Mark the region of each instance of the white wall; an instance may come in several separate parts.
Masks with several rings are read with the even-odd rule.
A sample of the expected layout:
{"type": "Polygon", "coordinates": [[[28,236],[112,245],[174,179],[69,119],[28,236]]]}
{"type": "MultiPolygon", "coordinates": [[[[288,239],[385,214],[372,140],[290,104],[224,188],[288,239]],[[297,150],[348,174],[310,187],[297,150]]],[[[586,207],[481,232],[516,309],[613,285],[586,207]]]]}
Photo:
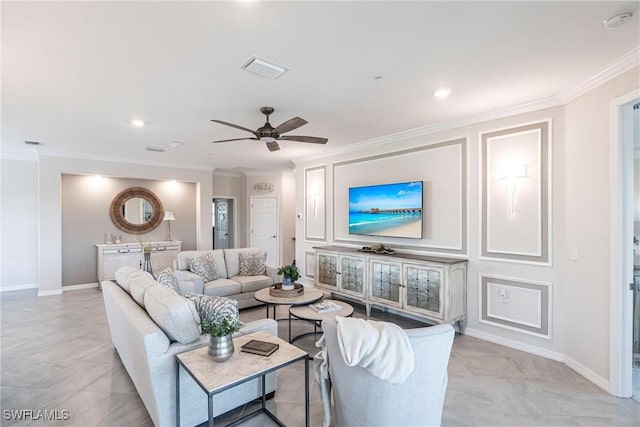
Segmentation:
{"type": "Polygon", "coordinates": [[[38,253],[37,226],[38,210],[37,187],[37,172],[38,165],[36,161],[1,159],[0,164],[0,232],[1,237],[0,254],[0,288],[5,290],[26,287],[36,287],[38,282],[38,271],[37,267],[38,253]]]}
{"type": "MultiPolygon", "coordinates": [[[[545,109],[404,140],[388,138],[386,142],[364,147],[358,150],[297,163],[297,214],[304,214],[304,169],[323,165],[327,165],[327,238],[325,242],[304,241],[304,222],[297,222],[297,233],[300,237],[296,249],[299,260],[315,246],[334,243],[333,222],[336,217],[335,211],[345,206],[333,201],[332,187],[345,184],[333,182],[332,163],[447,141],[464,136],[468,137],[468,254],[469,258],[467,300],[468,334],[565,362],[603,388],[608,389],[609,337],[609,261],[610,199],[609,164],[610,131],[609,104],[611,100],[638,87],[637,67],[563,106],[545,109]],[[552,120],[552,235],[551,240],[552,266],[484,260],[479,259],[480,236],[479,225],[479,159],[479,133],[547,120],[552,120]],[[478,279],[481,274],[552,284],[551,338],[547,339],[479,322],[479,304],[478,279]],[[571,246],[578,248],[578,261],[570,261],[571,246]]],[[[365,180],[375,179],[378,169],[372,169],[359,178],[365,180]]],[[[406,174],[404,169],[397,172],[406,174]]]]}
{"type": "Polygon", "coordinates": [[[95,174],[110,177],[159,180],[172,180],[196,183],[196,248],[209,250],[212,246],[212,220],[211,211],[212,189],[212,177],[210,171],[192,170],[116,162],[46,156],[40,156],[39,161],[38,193],[39,207],[39,295],[48,295],[62,292],[62,248],[61,180],[62,174],[79,174],[84,175],[95,174]]]}
{"type": "MultiPolygon", "coordinates": [[[[109,212],[112,200],[123,190],[133,187],[143,187],[157,195],[166,211],[172,211],[176,220],[171,222],[171,239],[181,241],[183,251],[196,249],[196,185],[191,183],[120,178],[98,177],[91,175],[80,175],[62,174],[62,285],[84,284],[97,282],[96,243],[104,243],[104,233],[120,236],[122,242],[135,242],[137,237],[120,230],[112,223],[109,212]]],[[[154,231],[136,236],[142,241],[164,241],[167,233],[167,222],[162,221],[154,231]]]]}
{"type": "Polygon", "coordinates": [[[610,203],[611,190],[610,177],[610,101],[638,87],[638,67],[631,70],[576,99],[566,105],[566,148],[562,171],[565,182],[565,196],[560,207],[565,225],[566,245],[559,248],[558,257],[563,269],[563,291],[570,311],[565,318],[565,354],[574,362],[585,367],[608,383],[609,373],[609,340],[610,260],[609,256],[611,220],[610,203]],[[570,261],[569,256],[571,246],[577,248],[579,256],[578,261],[570,261]]]}

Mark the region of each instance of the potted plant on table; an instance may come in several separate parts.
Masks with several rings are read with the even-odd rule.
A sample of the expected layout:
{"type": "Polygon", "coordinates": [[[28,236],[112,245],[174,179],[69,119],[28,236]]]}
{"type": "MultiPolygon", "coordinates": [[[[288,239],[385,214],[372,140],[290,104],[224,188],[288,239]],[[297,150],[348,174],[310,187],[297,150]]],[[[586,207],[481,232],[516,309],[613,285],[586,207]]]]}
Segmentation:
{"type": "Polygon", "coordinates": [[[282,290],[293,290],[295,287],[295,281],[300,278],[300,274],[299,270],[295,264],[294,260],[293,263],[289,265],[284,265],[278,268],[276,274],[283,277],[282,286],[282,290]]]}
{"type": "Polygon", "coordinates": [[[215,362],[223,362],[229,359],[234,354],[234,347],[232,338],[232,334],[240,330],[243,324],[238,317],[230,314],[218,315],[210,314],[201,320],[202,332],[210,335],[210,341],[208,349],[208,354],[212,357],[215,362]]]}

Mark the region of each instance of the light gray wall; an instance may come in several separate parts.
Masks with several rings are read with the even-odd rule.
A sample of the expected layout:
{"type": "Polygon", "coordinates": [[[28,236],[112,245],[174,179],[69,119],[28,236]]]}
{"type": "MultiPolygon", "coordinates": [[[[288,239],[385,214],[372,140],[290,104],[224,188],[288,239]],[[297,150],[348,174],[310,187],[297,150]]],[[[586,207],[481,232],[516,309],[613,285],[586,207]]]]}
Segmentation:
{"type": "Polygon", "coordinates": [[[247,246],[247,214],[246,191],[246,177],[233,175],[219,174],[214,172],[212,179],[213,197],[229,198],[236,197],[236,205],[234,209],[236,213],[236,234],[234,237],[234,246],[240,248],[247,246]]]}
{"type": "Polygon", "coordinates": [[[578,363],[586,367],[609,383],[610,296],[610,258],[612,214],[610,210],[611,185],[610,154],[610,101],[638,88],[638,66],[629,71],[585,94],[566,105],[566,148],[562,170],[566,183],[565,197],[560,208],[564,219],[567,246],[559,248],[559,259],[562,264],[564,277],[562,290],[566,296],[571,313],[565,317],[566,336],[565,355],[578,363]],[[569,260],[569,247],[577,247],[579,255],[577,262],[569,260]]]}
{"type": "Polygon", "coordinates": [[[175,180],[179,182],[191,182],[196,184],[196,226],[197,232],[196,243],[197,249],[210,249],[212,245],[211,222],[212,179],[211,171],[136,164],[123,161],[119,162],[57,157],[43,155],[39,156],[38,191],[39,257],[39,296],[58,294],[62,292],[62,220],[61,197],[61,178],[63,174],[78,174],[87,175],[94,174],[110,177],[121,177],[135,179],[166,180],[175,180]]]}
{"type": "MultiPolygon", "coordinates": [[[[182,241],[182,250],[192,250],[196,248],[196,185],[191,183],[100,177],[88,175],[79,175],[63,174],[61,182],[62,198],[62,286],[97,282],[96,243],[104,243],[104,234],[108,233],[120,236],[122,242],[136,242],[135,236],[125,233],[114,226],[109,215],[109,208],[114,197],[123,190],[132,187],[143,187],[155,193],[161,201],[165,210],[173,211],[176,220],[171,223],[171,239],[182,241]]],[[[166,239],[167,223],[163,221],[156,229],[149,233],[137,236],[142,241],[158,241],[166,239]]]]}
{"type": "Polygon", "coordinates": [[[38,229],[37,225],[38,211],[37,184],[37,161],[2,159],[0,163],[0,231],[1,238],[0,253],[0,288],[8,289],[23,286],[31,286],[36,287],[38,282],[38,241],[37,237],[38,229]]]}

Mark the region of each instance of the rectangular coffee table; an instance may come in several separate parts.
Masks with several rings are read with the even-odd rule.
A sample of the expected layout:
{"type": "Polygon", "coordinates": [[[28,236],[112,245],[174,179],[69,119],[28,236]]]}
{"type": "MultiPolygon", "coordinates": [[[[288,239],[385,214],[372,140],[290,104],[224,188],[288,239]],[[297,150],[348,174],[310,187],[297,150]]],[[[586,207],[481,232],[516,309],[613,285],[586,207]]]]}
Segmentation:
{"type": "Polygon", "coordinates": [[[261,378],[262,396],[261,408],[233,422],[235,424],[264,412],[279,425],[283,425],[281,421],[266,408],[265,383],[265,375],[293,363],[304,360],[305,364],[305,426],[309,427],[310,423],[309,400],[309,357],[308,353],[265,331],[257,332],[234,338],[234,355],[228,360],[221,363],[213,362],[208,354],[208,346],[202,347],[176,355],[178,370],[176,377],[176,425],[180,425],[180,397],[179,380],[181,367],[190,375],[208,396],[208,426],[213,427],[213,396],[228,389],[259,377],[261,378]],[[255,339],[279,344],[279,349],[270,356],[266,357],[240,351],[240,347],[251,339],[255,339]]]}

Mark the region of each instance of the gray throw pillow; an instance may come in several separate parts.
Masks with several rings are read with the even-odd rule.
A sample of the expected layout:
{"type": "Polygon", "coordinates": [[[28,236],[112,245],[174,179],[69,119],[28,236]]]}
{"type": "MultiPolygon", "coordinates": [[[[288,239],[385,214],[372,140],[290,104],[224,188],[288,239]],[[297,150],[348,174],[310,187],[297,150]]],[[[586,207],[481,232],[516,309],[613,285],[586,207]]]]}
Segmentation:
{"type": "Polygon", "coordinates": [[[156,275],[156,280],[157,282],[173,291],[178,294],[180,293],[179,283],[177,278],[174,274],[171,268],[167,268],[156,275]]]}
{"type": "Polygon", "coordinates": [[[266,260],[267,254],[263,251],[259,252],[241,252],[239,255],[239,276],[253,276],[264,275],[266,272],[266,260]]]}
{"type": "Polygon", "coordinates": [[[184,297],[193,303],[202,321],[210,316],[216,319],[220,319],[224,317],[229,317],[236,320],[239,320],[239,312],[236,300],[224,297],[216,296],[210,296],[192,293],[186,293],[184,297]]]}
{"type": "Polygon", "coordinates": [[[211,253],[206,254],[201,256],[190,260],[190,271],[204,278],[207,282],[218,279],[218,275],[216,269],[216,264],[214,259],[211,253]]]}

